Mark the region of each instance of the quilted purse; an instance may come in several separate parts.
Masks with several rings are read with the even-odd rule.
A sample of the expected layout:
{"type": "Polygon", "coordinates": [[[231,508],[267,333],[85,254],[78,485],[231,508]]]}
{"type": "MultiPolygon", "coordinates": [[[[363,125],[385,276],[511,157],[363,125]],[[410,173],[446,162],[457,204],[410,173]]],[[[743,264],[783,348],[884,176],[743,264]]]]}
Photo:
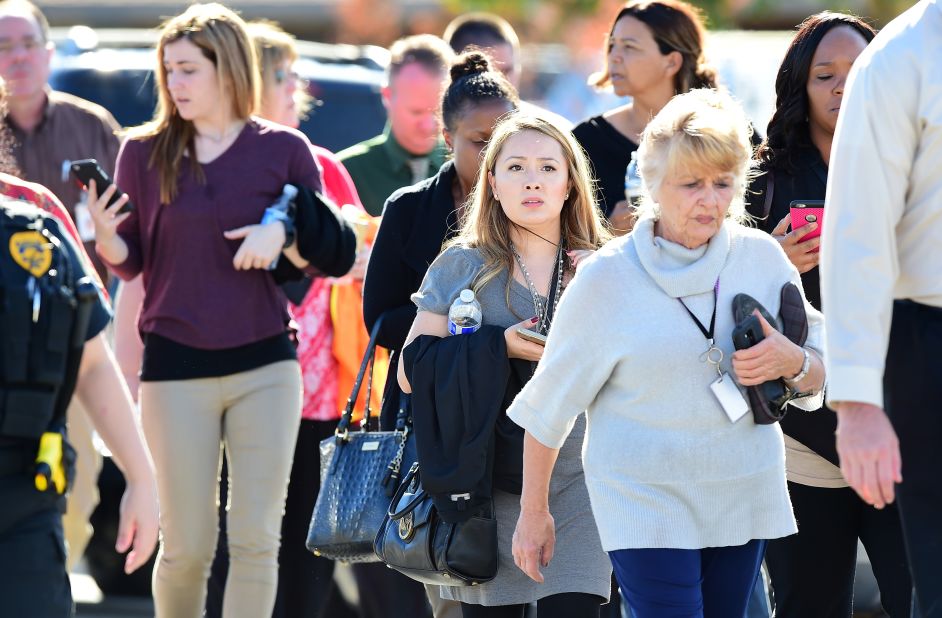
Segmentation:
{"type": "Polygon", "coordinates": [[[392,496],[399,484],[399,476],[403,466],[408,469],[416,459],[415,442],[412,438],[407,399],[401,400],[395,431],[368,431],[371,410],[369,405],[372,383],[372,367],[377,337],[382,321],[382,316],[375,324],[350,396],[334,435],[320,442],[320,472],[321,486],[313,511],[305,547],[316,555],[343,562],[374,562],[378,560],[373,550],[373,540],[382,523],[392,496]],[[349,429],[361,385],[368,369],[366,409],[358,431],[349,429]]]}
{"type": "Polygon", "coordinates": [[[389,506],[389,510],[376,537],[374,545],[377,556],[390,567],[420,582],[433,585],[472,586],[494,579],[498,570],[497,523],[492,502],[462,521],[454,523],[444,521],[440,516],[432,498],[422,487],[418,462],[410,469],[389,506]]]}

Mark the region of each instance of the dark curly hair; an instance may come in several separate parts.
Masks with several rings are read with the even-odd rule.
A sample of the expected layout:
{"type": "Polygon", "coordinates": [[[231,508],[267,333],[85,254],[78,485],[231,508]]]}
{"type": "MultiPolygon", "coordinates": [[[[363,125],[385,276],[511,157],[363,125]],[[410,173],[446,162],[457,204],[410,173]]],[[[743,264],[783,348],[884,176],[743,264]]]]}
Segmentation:
{"type": "Polygon", "coordinates": [[[821,41],[828,32],[837,27],[851,27],[869,43],[877,34],[870,25],[855,16],[825,11],[814,15],[802,22],[784,57],[776,77],[776,107],[767,129],[767,137],[757,150],[757,157],[767,168],[794,171],[797,150],[812,145],[809,127],[809,104],[807,92],[807,84],[813,57],[821,41]]]}
{"type": "Polygon", "coordinates": [[[443,96],[441,110],[444,127],[450,131],[454,131],[457,120],[472,106],[491,102],[508,102],[515,110],[519,105],[519,98],[515,89],[501,73],[492,69],[488,56],[483,51],[469,51],[459,56],[450,68],[451,82],[443,96]]]}

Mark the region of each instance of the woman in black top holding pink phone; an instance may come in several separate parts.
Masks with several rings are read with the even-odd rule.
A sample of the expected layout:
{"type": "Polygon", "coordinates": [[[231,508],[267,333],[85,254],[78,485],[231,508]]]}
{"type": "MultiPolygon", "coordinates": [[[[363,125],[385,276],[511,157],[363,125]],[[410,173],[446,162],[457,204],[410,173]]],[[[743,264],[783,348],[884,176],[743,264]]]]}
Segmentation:
{"type": "MultiPolygon", "coordinates": [[[[765,555],[779,617],[851,615],[858,537],[867,549],[879,586],[883,605],[890,616],[910,616],[911,588],[898,513],[894,504],[879,511],[865,504],[847,485],[840,472],[834,437],[836,417],[824,409],[812,414],[792,411],[780,422],[785,436],[788,485],[799,530],[797,535],[770,541],[765,555]]],[[[753,181],[747,196],[749,213],[758,219],[757,225],[775,237],[801,275],[805,294],[814,307],[821,310],[818,268],[820,239],[805,239],[809,233],[819,233],[823,218],[791,230],[793,201],[809,206],[825,198],[830,151],[845,83],[852,64],[876,34],[870,26],[853,16],[825,12],[808,18],[800,27],[784,58],[776,80],[776,109],[768,127],[768,136],[757,153],[762,174],[753,181]]]]}

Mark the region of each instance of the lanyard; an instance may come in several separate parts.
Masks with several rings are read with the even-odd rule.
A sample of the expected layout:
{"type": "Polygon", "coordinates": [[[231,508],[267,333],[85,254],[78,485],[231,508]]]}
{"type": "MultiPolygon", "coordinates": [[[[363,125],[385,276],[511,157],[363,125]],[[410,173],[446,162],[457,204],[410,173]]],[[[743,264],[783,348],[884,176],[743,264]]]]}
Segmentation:
{"type": "Polygon", "coordinates": [[[680,297],[679,301],[695,323],[709,343],[709,347],[701,356],[701,362],[707,362],[714,366],[721,379],[722,373],[720,366],[724,356],[722,350],[716,347],[714,343],[714,336],[715,322],[718,303],[718,297],[719,279],[717,279],[713,288],[714,304],[709,329],[706,328],[683,301],[680,297]]]}
{"type": "Polygon", "coordinates": [[[695,323],[712,347],[713,346],[714,340],[714,335],[715,323],[718,301],[718,289],[719,279],[717,279],[713,289],[714,301],[714,305],[710,323],[709,330],[706,328],[684,302],[682,298],[678,298],[679,301],[695,323]]]}

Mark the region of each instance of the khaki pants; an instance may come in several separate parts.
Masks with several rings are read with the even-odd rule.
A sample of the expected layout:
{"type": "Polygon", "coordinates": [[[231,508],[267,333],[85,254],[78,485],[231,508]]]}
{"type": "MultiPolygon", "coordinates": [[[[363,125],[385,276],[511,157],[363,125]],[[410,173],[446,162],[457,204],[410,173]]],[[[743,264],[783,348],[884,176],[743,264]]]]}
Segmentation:
{"type": "Polygon", "coordinates": [[[203,615],[207,582],[218,536],[218,482],[221,443],[225,441],[230,477],[227,519],[230,565],[223,604],[224,618],[271,616],[276,593],[281,521],[300,418],[302,384],[297,361],[282,361],[244,372],[218,378],[141,383],[142,425],[155,465],[160,511],[161,544],[153,579],[156,618],[197,618],[203,615]]]}
{"type": "Polygon", "coordinates": [[[432,608],[434,618],[462,618],[461,606],[459,602],[445,599],[442,598],[440,592],[440,586],[425,584],[425,587],[429,602],[432,608]]]}
{"type": "Polygon", "coordinates": [[[93,442],[93,428],[83,406],[74,396],[67,410],[68,440],[75,450],[77,455],[75,477],[69,491],[67,510],[63,518],[63,527],[67,550],[67,567],[71,572],[82,556],[93,532],[89,520],[99,501],[97,483],[102,464],[102,457],[95,448],[93,442]]]}

